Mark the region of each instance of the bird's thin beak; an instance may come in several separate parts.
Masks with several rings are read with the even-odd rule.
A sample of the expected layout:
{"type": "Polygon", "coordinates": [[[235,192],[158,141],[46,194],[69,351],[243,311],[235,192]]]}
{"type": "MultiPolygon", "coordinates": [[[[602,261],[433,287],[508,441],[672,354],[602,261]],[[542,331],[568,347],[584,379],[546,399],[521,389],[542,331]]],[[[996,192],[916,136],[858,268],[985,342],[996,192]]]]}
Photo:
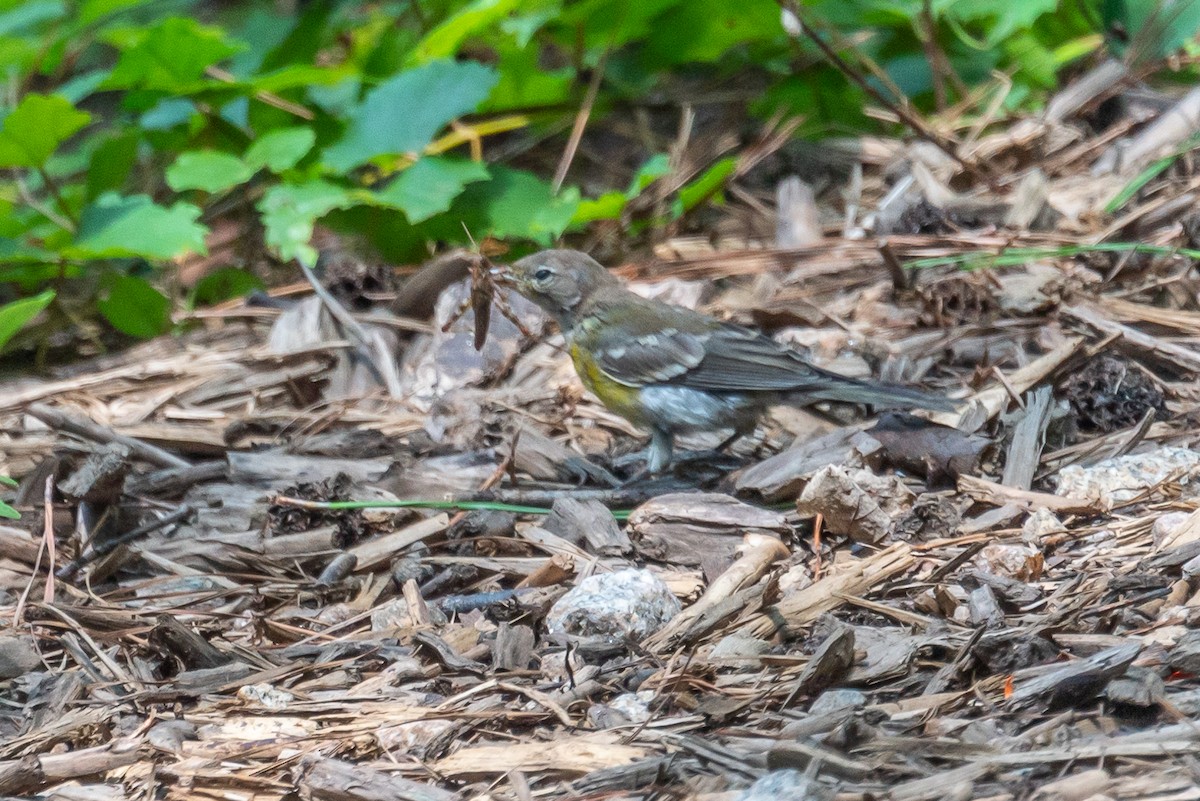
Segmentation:
{"type": "Polygon", "coordinates": [[[515,286],[515,281],[512,275],[509,271],[506,265],[491,265],[488,270],[488,275],[495,284],[502,286],[515,286]]]}

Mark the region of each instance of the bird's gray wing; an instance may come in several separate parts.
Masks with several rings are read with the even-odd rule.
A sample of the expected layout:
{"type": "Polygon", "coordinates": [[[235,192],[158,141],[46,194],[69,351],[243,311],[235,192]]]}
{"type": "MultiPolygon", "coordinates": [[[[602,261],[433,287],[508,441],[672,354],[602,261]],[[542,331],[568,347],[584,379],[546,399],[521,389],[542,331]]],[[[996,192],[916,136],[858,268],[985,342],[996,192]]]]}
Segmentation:
{"type": "Polygon", "coordinates": [[[616,381],[631,387],[663,384],[713,392],[774,392],[788,395],[797,400],[826,400],[894,407],[954,408],[948,400],[905,387],[844,377],[810,365],[798,353],[753,330],[725,323],[685,309],[672,309],[670,314],[629,314],[627,307],[600,311],[580,324],[575,341],[591,355],[599,369],[616,381]]]}
{"type": "Polygon", "coordinates": [[[696,389],[711,391],[764,391],[781,393],[791,402],[808,402],[826,400],[895,408],[920,408],[949,411],[956,407],[946,398],[898,385],[846,377],[809,365],[798,353],[756,332],[733,325],[725,325],[705,340],[705,356],[698,365],[671,382],[696,389]]]}
{"type": "Polygon", "coordinates": [[[725,323],[704,339],[704,359],[672,382],[692,388],[713,391],[796,391],[845,379],[812,367],[796,352],[755,331],[725,323]]]}
{"type": "Polygon", "coordinates": [[[574,335],[574,344],[591,356],[597,367],[612,379],[624,385],[638,387],[672,382],[685,375],[702,362],[706,354],[705,343],[710,333],[703,331],[687,331],[659,318],[629,314],[625,308],[601,310],[581,321],[574,335]]]}

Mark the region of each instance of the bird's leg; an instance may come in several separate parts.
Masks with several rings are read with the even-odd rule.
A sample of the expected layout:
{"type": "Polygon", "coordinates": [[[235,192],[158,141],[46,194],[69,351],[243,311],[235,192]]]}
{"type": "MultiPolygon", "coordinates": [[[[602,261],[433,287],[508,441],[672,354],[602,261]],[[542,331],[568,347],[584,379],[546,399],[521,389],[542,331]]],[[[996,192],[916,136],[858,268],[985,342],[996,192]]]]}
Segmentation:
{"type": "Polygon", "coordinates": [[[622,482],[620,486],[626,486],[661,473],[669,466],[672,460],[674,440],[674,436],[671,432],[659,429],[653,429],[649,445],[644,452],[645,463],[643,467],[622,482]]]}
{"type": "Polygon", "coordinates": [[[661,473],[671,464],[674,447],[674,434],[663,429],[655,428],[652,433],[647,455],[647,469],[652,475],[661,473]]]}
{"type": "Polygon", "coordinates": [[[740,426],[734,430],[731,434],[712,449],[715,453],[726,453],[730,447],[740,439],[753,433],[756,425],[752,422],[747,426],[740,426]]]}
{"type": "Polygon", "coordinates": [[[726,438],[712,448],[700,451],[689,452],[679,458],[681,462],[714,461],[712,460],[727,461],[733,456],[729,453],[729,448],[740,439],[753,434],[756,426],[756,421],[752,420],[747,423],[740,425],[726,438]]]}

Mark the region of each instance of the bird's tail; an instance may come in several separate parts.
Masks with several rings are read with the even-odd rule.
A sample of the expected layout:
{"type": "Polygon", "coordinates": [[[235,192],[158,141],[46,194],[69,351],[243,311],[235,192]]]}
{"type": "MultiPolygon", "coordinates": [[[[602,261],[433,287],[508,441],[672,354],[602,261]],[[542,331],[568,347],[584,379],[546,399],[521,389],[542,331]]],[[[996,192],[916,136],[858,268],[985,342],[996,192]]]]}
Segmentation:
{"type": "Polygon", "coordinates": [[[816,400],[826,400],[847,403],[858,403],[884,408],[917,408],[935,411],[954,411],[959,404],[945,397],[894,384],[855,379],[826,373],[826,380],[815,386],[805,388],[796,393],[797,399],[809,402],[816,400]]]}

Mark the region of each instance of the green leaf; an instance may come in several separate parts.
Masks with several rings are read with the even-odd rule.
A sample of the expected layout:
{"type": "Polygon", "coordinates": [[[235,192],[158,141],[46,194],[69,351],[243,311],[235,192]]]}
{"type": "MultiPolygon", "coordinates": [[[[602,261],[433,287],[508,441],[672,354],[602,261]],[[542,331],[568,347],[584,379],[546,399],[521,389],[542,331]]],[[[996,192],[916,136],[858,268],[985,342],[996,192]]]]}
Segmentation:
{"type": "Polygon", "coordinates": [[[724,185],[727,179],[736,169],[737,162],[736,158],[730,157],[716,162],[696,179],[682,188],[676,201],[674,210],[677,215],[690,210],[700,203],[716,194],[724,185]]]}
{"type": "Polygon", "coordinates": [[[153,338],[167,330],[171,325],[169,299],[142,278],[111,272],[106,277],[101,297],[97,302],[98,309],[114,328],[123,333],[143,339],[153,338]]]}
{"type": "Polygon", "coordinates": [[[88,199],[93,199],[108,191],[118,192],[123,189],[136,161],[139,132],[135,129],[122,130],[118,128],[119,134],[109,137],[99,144],[91,156],[87,172],[86,195],[88,199]]]}
{"type": "Polygon", "coordinates": [[[421,152],[444,125],[461,115],[475,110],[496,83],[497,75],[491,68],[472,62],[460,63],[440,60],[400,73],[368,93],[363,103],[351,112],[348,129],[342,139],[326,150],[323,156],[326,164],[336,170],[348,170],[378,155],[421,152]]]}
{"type": "Polygon", "coordinates": [[[85,0],[80,5],[78,13],[80,21],[85,24],[90,24],[101,19],[138,6],[149,4],[155,0],[85,0]]]}
{"type": "Polygon", "coordinates": [[[631,199],[637,196],[648,186],[658,179],[670,173],[671,169],[669,156],[664,153],[659,153],[650,157],[639,169],[626,192],[627,197],[631,199]]]}
{"type": "Polygon", "coordinates": [[[36,296],[11,302],[0,307],[0,350],[2,350],[12,337],[49,305],[54,298],[56,293],[52,290],[47,290],[36,296]]]}
{"type": "Polygon", "coordinates": [[[222,29],[202,25],[190,18],[170,17],[148,30],[138,32],[135,43],[122,53],[107,83],[112,88],[139,88],[183,92],[193,89],[208,67],[237,52],[240,48],[228,40],[222,29]]]}
{"type": "Polygon", "coordinates": [[[492,27],[521,4],[521,0],[475,0],[456,12],[424,36],[410,57],[410,63],[420,63],[441,58],[447,58],[456,54],[462,42],[471,35],[492,27]]]}
{"type": "Polygon", "coordinates": [[[375,194],[377,202],[403,211],[410,222],[415,224],[449,209],[453,201],[463,190],[467,184],[489,178],[487,166],[477,162],[441,157],[427,157],[421,159],[405,170],[385,188],[375,194]]]}
{"type": "Polygon", "coordinates": [[[91,118],[89,114],[75,109],[67,99],[54,95],[31,94],[26,95],[19,104],[3,121],[3,127],[0,131],[0,167],[42,167],[61,143],[85,126],[91,118]]]}
{"type": "Polygon", "coordinates": [[[295,166],[311,149],[315,141],[315,132],[309,127],[293,127],[274,130],[260,137],[249,147],[244,156],[245,162],[255,170],[265,167],[273,172],[278,173],[295,166]]]}
{"type": "Polygon", "coordinates": [[[197,283],[192,292],[191,299],[191,306],[212,305],[234,298],[243,297],[256,290],[265,289],[265,284],[257,276],[245,270],[232,267],[225,267],[207,275],[197,283]]]}
{"type": "Polygon", "coordinates": [[[196,206],[180,202],[169,208],[157,205],[147,195],[122,196],[111,192],[103,195],[84,210],[73,254],[85,258],[126,257],[130,256],[164,260],[190,253],[204,253],[206,228],[197,222],[201,212],[196,206]]]}
{"type": "Polygon", "coordinates": [[[619,219],[628,201],[627,196],[623,193],[614,191],[606,193],[595,199],[585,199],[580,202],[572,217],[571,225],[580,225],[599,220],[619,219]]]}
{"type": "Polygon", "coordinates": [[[578,190],[572,187],[555,196],[549,183],[528,172],[494,165],[492,181],[472,185],[464,195],[464,202],[482,204],[487,233],[498,238],[522,238],[532,240],[544,246],[548,245],[567,228],[580,202],[578,190]]]}
{"type": "Polygon", "coordinates": [[[0,236],[0,263],[25,264],[33,264],[46,261],[54,257],[50,252],[41,248],[32,247],[23,242],[4,236],[0,236]]]}
{"type": "Polygon", "coordinates": [[[783,40],[786,36],[782,27],[779,5],[773,0],[739,0],[735,4],[724,0],[691,0],[678,5],[655,21],[643,46],[643,57],[653,66],[714,61],[733,46],[752,41],[783,40]]]}
{"type": "Polygon", "coordinates": [[[19,4],[13,9],[0,14],[0,36],[5,36],[37,26],[43,23],[63,17],[66,12],[65,4],[60,0],[28,0],[19,4]]]}
{"type": "Polygon", "coordinates": [[[19,519],[21,515],[11,506],[7,502],[0,501],[0,518],[11,519],[19,519]]]}
{"type": "Polygon", "coordinates": [[[932,5],[934,15],[939,18],[944,14],[963,24],[974,23],[978,29],[985,32],[984,41],[987,47],[994,47],[1015,33],[1030,28],[1041,15],[1055,11],[1059,4],[1059,0],[1024,0],[1017,2],[1010,0],[943,0],[932,5]]]}
{"type": "Polygon", "coordinates": [[[315,221],[334,209],[351,207],[355,201],[346,189],[324,181],[315,181],[298,185],[283,184],[271,187],[257,205],[266,231],[266,241],[285,260],[296,259],[310,267],[315,265],[317,252],[309,243],[315,221]]]}
{"type": "Polygon", "coordinates": [[[256,171],[234,155],[219,151],[206,151],[189,151],[180,154],[172,165],[166,170],[166,182],[176,192],[197,189],[210,193],[221,192],[249,180],[256,171]]]}

